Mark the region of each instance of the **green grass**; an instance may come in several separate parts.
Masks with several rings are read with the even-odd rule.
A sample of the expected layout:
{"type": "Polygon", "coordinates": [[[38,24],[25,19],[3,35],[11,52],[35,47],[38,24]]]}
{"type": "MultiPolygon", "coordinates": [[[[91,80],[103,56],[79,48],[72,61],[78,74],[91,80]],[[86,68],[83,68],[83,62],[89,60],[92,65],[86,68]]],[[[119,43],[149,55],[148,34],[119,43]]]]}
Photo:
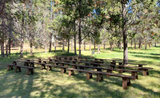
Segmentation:
{"type": "MultiPolygon", "coordinates": [[[[128,89],[127,90],[123,90],[122,86],[122,79],[118,77],[110,77],[108,78],[104,76],[104,81],[100,82],[96,82],[96,76],[94,75],[93,79],[87,80],[86,81],[85,73],[77,73],[73,76],[69,77],[67,73],[63,74],[60,73],[60,69],[54,68],[53,71],[40,70],[40,68],[35,69],[35,71],[34,75],[26,75],[26,69],[22,69],[22,73],[16,73],[13,71],[7,71],[7,66],[1,65],[0,66],[0,98],[20,98],[18,97],[25,98],[60,98],[95,98],[136,98],[160,98],[160,47],[153,47],[147,50],[133,50],[129,49],[129,62],[140,63],[144,63],[148,64],[147,67],[151,67],[154,69],[149,71],[150,75],[148,76],[142,76],[142,74],[139,74],[139,79],[137,80],[131,80],[132,86],[128,87],[128,89]]],[[[109,59],[105,61],[108,62],[113,59],[116,59],[122,62],[123,54],[122,50],[116,49],[115,48],[113,52],[107,49],[105,50],[101,50],[101,53],[92,55],[90,51],[82,51],[82,55],[85,56],[93,56],[94,58],[98,58],[109,59]]],[[[24,54],[24,58],[22,59],[33,59],[41,57],[41,58],[45,58],[50,57],[56,55],[73,55],[73,53],[68,54],[64,54],[61,50],[57,53],[52,52],[46,54],[43,52],[38,52],[31,56],[27,53],[24,54]]],[[[20,59],[19,54],[15,53],[14,53],[8,57],[4,58],[0,58],[0,62],[5,63],[11,63],[12,60],[16,60],[20,59]]],[[[35,65],[39,68],[41,66],[35,65]]]]}

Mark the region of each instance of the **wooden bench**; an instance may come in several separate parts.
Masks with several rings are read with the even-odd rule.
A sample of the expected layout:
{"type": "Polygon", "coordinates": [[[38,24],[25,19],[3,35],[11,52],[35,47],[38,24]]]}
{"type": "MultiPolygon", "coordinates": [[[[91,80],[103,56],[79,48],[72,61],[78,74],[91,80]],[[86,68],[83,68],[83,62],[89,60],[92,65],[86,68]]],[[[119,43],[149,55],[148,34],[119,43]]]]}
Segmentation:
{"type": "MultiPolygon", "coordinates": [[[[121,69],[115,69],[107,68],[97,67],[87,66],[75,64],[70,63],[66,63],[67,65],[71,65],[72,67],[77,69],[78,66],[80,68],[78,69],[84,70],[86,68],[97,69],[97,71],[101,71],[102,73],[102,70],[106,70],[106,72],[111,73],[113,72],[111,71],[119,71],[119,73],[128,72],[130,72],[132,76],[133,76],[137,77],[135,78],[138,79],[138,72],[142,72],[139,70],[135,70],[121,69]]],[[[109,77],[109,75],[106,76],[109,77]]]]}
{"type": "Polygon", "coordinates": [[[7,68],[7,71],[11,70],[9,69],[13,70],[13,67],[15,67],[15,71],[16,73],[18,68],[19,72],[21,72],[21,68],[26,68],[27,70],[27,74],[28,76],[30,71],[32,75],[33,73],[33,71],[34,67],[23,66],[11,64],[9,64],[7,68]]]}
{"type": "Polygon", "coordinates": [[[92,77],[90,77],[90,72],[92,74],[96,74],[97,76],[97,81],[100,82],[98,81],[103,80],[103,75],[107,75],[119,77],[122,77],[122,85],[123,89],[127,89],[127,86],[131,86],[131,84],[130,79],[134,79],[136,77],[132,76],[124,75],[120,74],[108,73],[104,72],[94,71],[83,70],[71,68],[68,68],[66,69],[70,72],[68,74],[69,76],[74,75],[74,71],[85,72],[86,74],[86,80],[88,80],[92,77]]]}
{"type": "Polygon", "coordinates": [[[61,74],[66,73],[66,69],[69,67],[56,65],[46,64],[47,68],[47,71],[52,70],[52,66],[53,67],[61,68],[61,74]]]}
{"type": "Polygon", "coordinates": [[[38,65],[42,63],[38,61],[39,62],[35,62],[28,60],[26,61],[12,61],[12,65],[13,64],[17,65],[17,62],[24,62],[24,66],[36,67],[34,65],[34,64],[38,64],[38,65]]]}
{"type": "Polygon", "coordinates": [[[127,63],[123,64],[123,62],[117,62],[115,60],[114,60],[110,63],[116,65],[116,63],[118,63],[120,65],[127,66],[129,64],[134,65],[138,65],[138,67],[142,67],[147,65],[148,64],[144,64],[132,63],[127,63]]]}
{"type": "Polygon", "coordinates": [[[148,69],[149,71],[149,69],[153,69],[154,68],[144,67],[139,67],[129,66],[115,65],[110,65],[110,68],[115,69],[113,68],[118,67],[120,69],[131,68],[141,70],[143,71],[143,76],[145,76],[149,75],[148,69]]]}

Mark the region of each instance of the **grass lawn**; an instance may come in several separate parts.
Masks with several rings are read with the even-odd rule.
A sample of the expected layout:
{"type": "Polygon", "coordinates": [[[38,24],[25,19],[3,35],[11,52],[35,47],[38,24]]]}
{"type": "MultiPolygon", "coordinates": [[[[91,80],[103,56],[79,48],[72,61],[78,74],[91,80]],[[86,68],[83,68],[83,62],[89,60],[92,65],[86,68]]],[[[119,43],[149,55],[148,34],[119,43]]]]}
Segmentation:
{"type": "MultiPolygon", "coordinates": [[[[40,69],[41,68],[36,68],[33,75],[26,75],[27,70],[22,68],[22,72],[20,73],[15,73],[14,70],[10,71],[7,71],[7,66],[1,65],[0,66],[0,98],[45,98],[81,98],[160,98],[160,47],[153,47],[147,50],[135,50],[129,49],[129,62],[138,63],[142,63],[149,64],[145,67],[151,67],[154,69],[149,71],[149,76],[142,76],[141,72],[139,75],[139,80],[131,80],[132,86],[128,87],[129,88],[125,91],[122,87],[122,78],[118,77],[114,77],[112,76],[108,78],[104,76],[104,81],[100,82],[96,82],[96,77],[94,74],[92,79],[88,80],[86,80],[86,74],[84,73],[80,73],[76,72],[76,74],[69,77],[67,73],[63,74],[60,73],[60,69],[54,68],[53,71],[40,70],[40,69]]],[[[122,61],[123,55],[123,51],[116,48],[113,52],[107,49],[105,50],[101,50],[101,53],[92,55],[90,51],[82,51],[83,56],[93,56],[94,58],[98,58],[109,59],[105,61],[108,62],[112,59],[116,59],[120,61],[122,61]]],[[[39,58],[37,57],[45,58],[50,57],[55,55],[59,55],[63,54],[61,52],[55,53],[53,52],[45,54],[44,52],[38,52],[33,54],[35,55],[33,56],[28,55],[30,54],[25,54],[23,59],[30,59],[39,58]]],[[[20,59],[19,54],[15,53],[14,53],[8,57],[4,58],[0,58],[0,62],[3,63],[11,63],[11,61],[20,59]]],[[[35,65],[39,67],[41,66],[35,65]]]]}

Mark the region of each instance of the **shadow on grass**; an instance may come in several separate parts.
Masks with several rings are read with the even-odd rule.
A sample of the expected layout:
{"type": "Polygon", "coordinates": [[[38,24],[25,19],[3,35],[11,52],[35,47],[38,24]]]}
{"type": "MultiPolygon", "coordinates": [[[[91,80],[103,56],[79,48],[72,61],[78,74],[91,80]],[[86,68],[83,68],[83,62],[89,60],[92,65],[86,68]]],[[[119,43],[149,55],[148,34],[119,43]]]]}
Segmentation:
{"type": "Polygon", "coordinates": [[[138,55],[134,55],[132,56],[143,58],[148,58],[158,60],[160,60],[160,57],[156,56],[146,56],[138,55]]]}
{"type": "MultiPolygon", "coordinates": [[[[64,97],[70,98],[79,97],[106,97],[119,98],[126,97],[125,95],[127,92],[128,91],[122,92],[120,90],[116,90],[112,89],[112,86],[117,86],[121,88],[122,88],[122,81],[120,77],[116,78],[117,77],[112,77],[106,78],[106,76],[104,76],[105,80],[99,83],[96,82],[96,76],[94,75],[93,79],[89,80],[86,80],[86,74],[82,73],[76,73],[74,76],[68,77],[68,81],[73,78],[78,82],[76,83],[70,83],[70,85],[65,85],[65,81],[64,84],[54,84],[49,81],[50,80],[46,81],[44,77],[41,77],[41,75],[49,76],[47,75],[52,74],[53,74],[59,77],[62,77],[62,75],[56,73],[60,73],[60,70],[56,68],[52,70],[54,71],[44,73],[39,71],[37,71],[41,69],[37,69],[36,73],[33,75],[26,76],[26,69],[22,69],[22,72],[20,73],[14,73],[14,71],[7,72],[3,77],[1,75],[0,83],[9,83],[7,82],[12,81],[9,85],[10,89],[11,89],[10,93],[8,93],[7,97],[22,97],[26,96],[27,97],[32,97],[29,95],[33,92],[31,91],[37,91],[40,93],[35,93],[35,98],[36,96],[36,94],[41,94],[36,97],[64,97]],[[40,88],[39,86],[35,87],[33,86],[34,79],[39,79],[40,78],[41,83],[42,83],[40,88]],[[81,89],[77,88],[77,85],[81,85],[85,87],[86,85],[91,88],[91,90],[81,89]],[[82,83],[78,81],[83,80],[84,82],[82,83]],[[15,77],[13,78],[11,80],[11,77],[15,77]],[[54,86],[53,87],[53,88],[50,87],[54,86]],[[47,94],[48,96],[45,95],[47,94]]],[[[149,92],[149,94],[153,94],[157,96],[159,96],[160,94],[159,92],[155,92],[152,90],[137,84],[136,85],[136,82],[132,84],[133,89],[134,88],[136,88],[144,92],[149,92]]],[[[19,58],[19,54],[14,54],[6,58],[0,61],[2,61],[4,60],[4,62],[10,61],[19,58]]],[[[77,56],[72,53],[64,53],[61,51],[57,52],[53,52],[54,55],[61,56],[77,56]]],[[[129,60],[129,62],[138,63],[142,63],[153,64],[153,62],[149,61],[145,61],[129,60]]],[[[150,73],[151,77],[154,74],[160,74],[160,71],[156,70],[151,70],[150,73]]],[[[90,56],[86,56],[82,55],[82,58],[85,57],[93,59],[95,59],[94,57],[90,56]]],[[[117,61],[122,61],[122,59],[114,59],[117,61]]],[[[5,87],[4,85],[3,90],[1,88],[1,91],[5,91],[5,87]]],[[[1,97],[5,97],[4,92],[4,94],[0,96],[1,97]]],[[[27,57],[30,58],[34,58],[37,56],[32,56],[34,57],[27,57]]],[[[2,68],[5,69],[7,68],[2,68]]],[[[48,77],[51,78],[53,77],[48,77]]],[[[59,79],[58,77],[57,80],[59,79]]]]}

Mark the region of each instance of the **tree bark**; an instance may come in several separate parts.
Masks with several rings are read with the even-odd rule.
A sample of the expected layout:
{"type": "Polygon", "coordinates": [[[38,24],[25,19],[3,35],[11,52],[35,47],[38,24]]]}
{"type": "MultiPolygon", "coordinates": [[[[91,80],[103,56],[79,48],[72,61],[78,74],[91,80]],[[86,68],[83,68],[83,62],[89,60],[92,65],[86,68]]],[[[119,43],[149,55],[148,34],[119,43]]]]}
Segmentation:
{"type": "Polygon", "coordinates": [[[113,51],[113,41],[110,41],[110,50],[113,51]]]}
{"type": "Polygon", "coordinates": [[[50,35],[49,48],[49,52],[51,52],[52,48],[52,32],[50,35]]]}
{"type": "Polygon", "coordinates": [[[64,47],[66,46],[64,46],[65,42],[64,44],[64,38],[63,41],[63,45],[62,49],[64,53],[65,51],[64,47]]]}
{"type": "MultiPolygon", "coordinates": [[[[22,22],[21,33],[21,39],[20,52],[20,58],[23,58],[23,50],[24,38],[23,36],[24,32],[24,18],[22,18],[22,22]]],[[[24,16],[23,14],[22,16],[24,16]]]]}
{"type": "Polygon", "coordinates": [[[74,34],[74,54],[77,55],[76,46],[76,34],[74,34]]]}
{"type": "Polygon", "coordinates": [[[128,48],[127,37],[126,26],[125,28],[126,22],[126,10],[124,0],[121,1],[123,1],[122,6],[122,26],[123,40],[123,48],[124,46],[123,55],[123,62],[124,64],[128,63],[128,48]]]}
{"type": "Polygon", "coordinates": [[[69,53],[69,48],[70,50],[69,46],[70,48],[70,39],[68,39],[68,49],[67,53],[69,53]]]}
{"type": "Polygon", "coordinates": [[[73,37],[71,40],[71,51],[73,51],[73,37]]]}
{"type": "Polygon", "coordinates": [[[79,17],[80,15],[79,20],[79,57],[81,57],[81,0],[79,0],[79,17]]]}
{"type": "Polygon", "coordinates": [[[84,52],[86,49],[86,44],[84,40],[84,52]]]}
{"type": "Polygon", "coordinates": [[[139,49],[141,49],[142,43],[141,36],[139,39],[139,49]]]}
{"type": "Polygon", "coordinates": [[[1,57],[4,57],[4,33],[1,33],[0,37],[1,35],[1,57]]]}
{"type": "Polygon", "coordinates": [[[105,41],[103,42],[104,48],[105,50],[105,41]]]}
{"type": "Polygon", "coordinates": [[[31,41],[30,44],[30,55],[33,56],[33,46],[31,41]]]}
{"type": "Polygon", "coordinates": [[[136,49],[136,38],[134,38],[134,49],[136,49]]]}
{"type": "Polygon", "coordinates": [[[133,40],[131,37],[131,47],[132,49],[133,40]]]}
{"type": "Polygon", "coordinates": [[[145,42],[145,49],[147,49],[147,42],[145,42]]]}
{"type": "Polygon", "coordinates": [[[100,51],[100,44],[98,44],[98,51],[97,51],[99,55],[100,51]]]}
{"type": "Polygon", "coordinates": [[[45,53],[47,53],[47,43],[46,41],[45,48],[45,53]]]}
{"type": "Polygon", "coordinates": [[[8,57],[8,45],[6,43],[6,57],[8,57]]]}

